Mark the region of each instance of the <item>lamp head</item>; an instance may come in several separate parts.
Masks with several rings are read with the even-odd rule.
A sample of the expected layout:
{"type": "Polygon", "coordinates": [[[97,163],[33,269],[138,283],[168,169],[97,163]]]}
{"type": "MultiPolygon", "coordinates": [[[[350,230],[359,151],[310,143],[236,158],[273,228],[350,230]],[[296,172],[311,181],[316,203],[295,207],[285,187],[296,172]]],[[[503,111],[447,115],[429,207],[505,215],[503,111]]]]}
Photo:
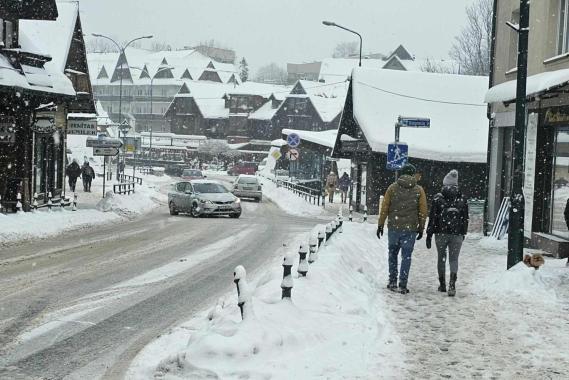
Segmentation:
{"type": "Polygon", "coordinates": [[[333,22],[329,21],[322,21],[322,25],[323,24],[327,26],[334,26],[337,25],[333,22]]]}

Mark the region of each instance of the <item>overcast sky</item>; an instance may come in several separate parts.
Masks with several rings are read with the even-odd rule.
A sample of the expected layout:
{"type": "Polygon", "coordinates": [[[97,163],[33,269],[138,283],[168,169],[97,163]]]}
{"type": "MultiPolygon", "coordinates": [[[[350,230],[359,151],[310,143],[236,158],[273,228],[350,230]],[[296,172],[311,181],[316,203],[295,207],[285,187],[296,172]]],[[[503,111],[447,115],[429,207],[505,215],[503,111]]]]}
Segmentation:
{"type": "Polygon", "coordinates": [[[276,62],[284,66],[288,62],[305,62],[329,57],[337,43],[357,39],[356,36],[342,30],[322,25],[321,20],[331,20],[360,32],[363,36],[363,51],[388,53],[401,43],[418,57],[435,57],[446,58],[454,38],[465,22],[465,8],[473,0],[240,0],[80,0],[81,15],[85,34],[100,33],[109,35],[122,41],[147,34],[153,34],[155,40],[169,43],[175,48],[193,45],[201,41],[213,39],[226,46],[234,49],[239,57],[245,56],[253,69],[271,62],[276,62]]]}

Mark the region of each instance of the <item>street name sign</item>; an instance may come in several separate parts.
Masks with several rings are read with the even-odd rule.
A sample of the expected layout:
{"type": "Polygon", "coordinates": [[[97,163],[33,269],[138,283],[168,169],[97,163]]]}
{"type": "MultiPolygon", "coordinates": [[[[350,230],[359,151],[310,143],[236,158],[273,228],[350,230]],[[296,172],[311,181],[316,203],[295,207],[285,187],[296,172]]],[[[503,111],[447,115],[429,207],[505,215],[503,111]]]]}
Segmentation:
{"type": "Polygon", "coordinates": [[[291,148],[295,148],[299,146],[301,141],[300,137],[299,135],[295,133],[292,133],[288,135],[287,139],[287,143],[291,148]]]}
{"type": "Polygon", "coordinates": [[[123,144],[121,140],[113,138],[109,138],[100,136],[96,138],[87,138],[86,143],[86,147],[101,148],[118,148],[122,147],[123,144]]]}
{"type": "Polygon", "coordinates": [[[118,148],[110,147],[103,147],[99,148],[93,148],[93,155],[96,156],[114,156],[118,155],[119,151],[119,149],[118,148]]]}
{"type": "Polygon", "coordinates": [[[422,128],[430,128],[430,118],[408,117],[399,117],[398,119],[398,123],[400,127],[422,128]]]}
{"type": "Polygon", "coordinates": [[[388,145],[387,158],[387,162],[386,169],[396,171],[401,170],[403,166],[407,163],[408,159],[408,145],[404,143],[393,143],[388,145]]]}

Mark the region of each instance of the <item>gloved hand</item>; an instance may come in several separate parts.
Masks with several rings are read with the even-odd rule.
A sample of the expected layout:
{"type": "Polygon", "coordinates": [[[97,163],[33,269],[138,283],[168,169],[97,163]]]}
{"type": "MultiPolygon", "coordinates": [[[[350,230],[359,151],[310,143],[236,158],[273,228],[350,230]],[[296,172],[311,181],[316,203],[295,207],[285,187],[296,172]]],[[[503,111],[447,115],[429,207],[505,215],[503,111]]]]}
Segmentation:
{"type": "Polygon", "coordinates": [[[432,235],[427,235],[426,240],[426,245],[427,249],[431,249],[432,243],[432,235]]]}
{"type": "Polygon", "coordinates": [[[376,234],[378,239],[381,239],[381,237],[383,234],[384,227],[382,226],[378,226],[376,234]]]}
{"type": "Polygon", "coordinates": [[[416,240],[420,240],[422,238],[423,234],[423,232],[421,231],[419,232],[418,232],[416,240]]]}

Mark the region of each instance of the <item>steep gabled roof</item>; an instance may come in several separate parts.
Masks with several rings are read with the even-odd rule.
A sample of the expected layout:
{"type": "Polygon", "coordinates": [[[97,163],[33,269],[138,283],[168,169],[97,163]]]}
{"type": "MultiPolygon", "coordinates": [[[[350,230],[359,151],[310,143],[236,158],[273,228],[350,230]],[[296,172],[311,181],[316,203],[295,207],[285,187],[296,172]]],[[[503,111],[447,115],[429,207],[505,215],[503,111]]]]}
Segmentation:
{"type": "Polygon", "coordinates": [[[123,81],[127,80],[132,82],[132,78],[129,66],[128,61],[124,52],[123,51],[120,55],[114,70],[113,75],[111,79],[111,83],[114,82],[120,81],[121,77],[123,81]]]}
{"type": "Polygon", "coordinates": [[[394,56],[398,56],[401,60],[413,60],[413,57],[403,45],[399,45],[390,55],[387,59],[389,59],[394,56]]]}
{"type": "Polygon", "coordinates": [[[58,16],[58,11],[55,0],[2,0],[0,3],[0,15],[4,18],[9,19],[32,20],[56,20],[58,16]]]}
{"type": "Polygon", "coordinates": [[[102,67],[97,77],[97,79],[108,79],[109,77],[107,72],[105,66],[102,66],[102,67]]]}
{"type": "Polygon", "coordinates": [[[182,75],[180,79],[186,79],[193,80],[191,73],[190,73],[188,68],[186,68],[182,75]]]}

